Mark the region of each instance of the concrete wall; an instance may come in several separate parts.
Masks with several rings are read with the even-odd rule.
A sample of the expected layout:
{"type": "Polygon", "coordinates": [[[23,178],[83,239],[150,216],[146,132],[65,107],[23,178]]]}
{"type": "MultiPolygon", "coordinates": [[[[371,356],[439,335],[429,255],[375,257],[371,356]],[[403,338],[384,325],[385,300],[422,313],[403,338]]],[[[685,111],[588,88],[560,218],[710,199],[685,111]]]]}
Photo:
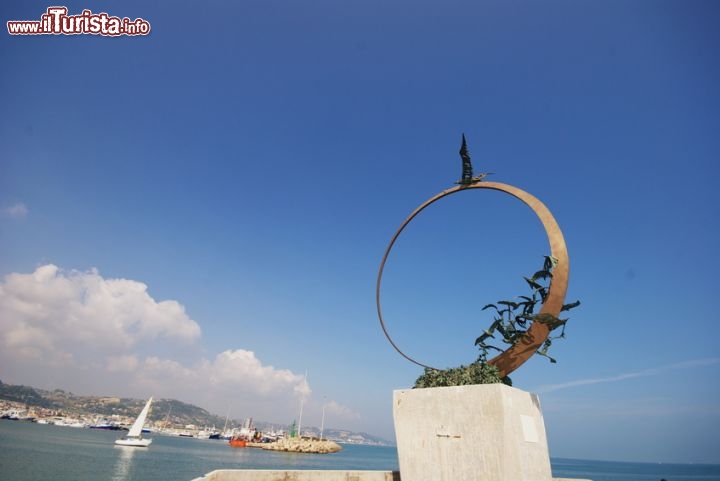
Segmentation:
{"type": "MultiPolygon", "coordinates": [[[[402,481],[398,472],[382,471],[332,471],[318,470],[296,471],[268,470],[216,470],[201,478],[197,478],[192,481],[402,481]]],[[[554,478],[554,481],[590,481],[576,479],[554,478]]]]}
{"type": "Polygon", "coordinates": [[[553,481],[543,417],[537,396],[502,384],[491,384],[394,391],[393,408],[400,469],[403,481],[553,481]]]}
{"type": "Polygon", "coordinates": [[[331,470],[297,470],[293,471],[281,470],[216,470],[201,478],[198,478],[192,481],[400,481],[399,473],[388,471],[353,471],[331,470]]]}

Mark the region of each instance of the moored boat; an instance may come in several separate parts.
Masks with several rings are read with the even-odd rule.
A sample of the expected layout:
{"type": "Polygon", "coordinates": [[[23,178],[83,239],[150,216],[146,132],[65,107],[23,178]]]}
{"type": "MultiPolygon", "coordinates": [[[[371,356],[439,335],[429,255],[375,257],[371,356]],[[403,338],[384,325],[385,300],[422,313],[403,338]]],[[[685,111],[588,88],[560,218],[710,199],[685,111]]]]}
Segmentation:
{"type": "Polygon", "coordinates": [[[107,430],[113,430],[118,431],[124,429],[116,423],[105,420],[101,420],[93,424],[90,424],[88,427],[92,429],[107,430]]]}
{"type": "Polygon", "coordinates": [[[246,447],[248,442],[254,440],[257,432],[252,423],[252,418],[247,418],[242,427],[236,432],[233,435],[230,439],[228,444],[233,447],[246,447]]]}
{"type": "Polygon", "coordinates": [[[243,438],[237,436],[230,439],[228,444],[232,447],[246,447],[247,445],[247,440],[243,438]]]}

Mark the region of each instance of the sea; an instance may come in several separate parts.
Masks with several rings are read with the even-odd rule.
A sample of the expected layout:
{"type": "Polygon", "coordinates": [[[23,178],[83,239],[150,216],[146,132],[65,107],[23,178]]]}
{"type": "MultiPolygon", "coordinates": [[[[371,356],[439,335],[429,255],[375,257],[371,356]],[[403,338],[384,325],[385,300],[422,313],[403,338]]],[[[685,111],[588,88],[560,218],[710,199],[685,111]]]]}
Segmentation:
{"type": "MultiPolygon", "coordinates": [[[[24,421],[0,420],[0,481],[190,481],[216,469],[289,469],[398,470],[397,450],[393,447],[357,445],[343,445],[343,451],[331,454],[305,454],[276,452],[250,448],[232,448],[224,441],[154,435],[150,448],[132,448],[113,445],[118,432],[38,424],[24,421]]],[[[720,481],[720,465],[636,463],[551,458],[553,477],[589,479],[593,481],[659,481],[664,478],[668,481],[720,481]]]]}

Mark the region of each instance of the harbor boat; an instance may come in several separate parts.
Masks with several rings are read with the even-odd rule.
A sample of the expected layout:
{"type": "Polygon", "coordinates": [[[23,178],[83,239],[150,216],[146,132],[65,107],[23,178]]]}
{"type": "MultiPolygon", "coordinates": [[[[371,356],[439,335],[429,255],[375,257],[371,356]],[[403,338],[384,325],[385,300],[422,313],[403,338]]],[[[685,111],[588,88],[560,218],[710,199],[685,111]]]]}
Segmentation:
{"type": "Polygon", "coordinates": [[[198,431],[196,437],[199,439],[220,439],[220,433],[214,426],[210,430],[207,426],[202,430],[198,431]]]}
{"type": "Polygon", "coordinates": [[[247,440],[243,438],[238,436],[235,436],[230,439],[228,444],[232,447],[246,447],[247,445],[247,440]]]}
{"type": "Polygon", "coordinates": [[[3,412],[0,416],[0,419],[20,420],[31,421],[37,419],[28,411],[14,409],[16,410],[11,410],[3,412]]]}
{"type": "Polygon", "coordinates": [[[122,429],[121,426],[113,422],[110,422],[106,420],[101,420],[97,422],[88,426],[89,428],[94,429],[107,430],[111,430],[118,431],[122,429]]]}
{"type": "Polygon", "coordinates": [[[131,427],[126,436],[115,441],[115,444],[123,446],[142,447],[147,447],[151,444],[152,439],[142,437],[142,433],[144,424],[150,409],[153,398],[150,397],[140,414],[131,427]]]}
{"type": "Polygon", "coordinates": [[[78,428],[84,428],[88,426],[85,423],[77,419],[67,418],[57,419],[54,423],[56,426],[60,426],[78,428]]]}
{"type": "Polygon", "coordinates": [[[252,423],[252,418],[248,418],[238,432],[233,434],[228,443],[231,447],[246,447],[248,442],[254,440],[257,432],[252,423]]]}

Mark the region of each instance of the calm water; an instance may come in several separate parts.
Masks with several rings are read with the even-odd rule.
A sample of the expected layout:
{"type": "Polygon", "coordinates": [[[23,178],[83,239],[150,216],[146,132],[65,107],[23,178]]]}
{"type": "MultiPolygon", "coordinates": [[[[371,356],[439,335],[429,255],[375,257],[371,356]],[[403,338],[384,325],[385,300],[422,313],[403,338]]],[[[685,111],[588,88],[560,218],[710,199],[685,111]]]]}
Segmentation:
{"type": "Polygon", "coordinates": [[[720,481],[720,465],[648,463],[638,463],[582,460],[552,458],[553,475],[557,477],[578,478],[589,479],[593,481],[659,481],[664,478],[668,481],[720,481]]]}
{"type": "MultiPolygon", "coordinates": [[[[396,449],[384,447],[346,445],[341,452],[328,455],[317,455],[282,453],[253,449],[230,448],[224,441],[202,440],[155,435],[149,449],[127,448],[113,445],[118,433],[98,430],[69,428],[15,421],[0,421],[0,481],[189,481],[215,469],[347,469],[398,470],[396,449]]],[[[625,463],[558,459],[552,459],[553,475],[559,477],[584,478],[599,481],[658,481],[662,478],[672,481],[720,481],[720,466],[625,463]]]]}
{"type": "Polygon", "coordinates": [[[225,441],[152,435],[153,441],[149,449],[114,446],[114,440],[121,434],[110,431],[43,425],[28,422],[4,420],[0,422],[0,481],[189,481],[215,469],[349,469],[398,470],[396,449],[385,447],[346,445],[339,453],[320,455],[274,452],[249,448],[230,448],[225,441]]]}

